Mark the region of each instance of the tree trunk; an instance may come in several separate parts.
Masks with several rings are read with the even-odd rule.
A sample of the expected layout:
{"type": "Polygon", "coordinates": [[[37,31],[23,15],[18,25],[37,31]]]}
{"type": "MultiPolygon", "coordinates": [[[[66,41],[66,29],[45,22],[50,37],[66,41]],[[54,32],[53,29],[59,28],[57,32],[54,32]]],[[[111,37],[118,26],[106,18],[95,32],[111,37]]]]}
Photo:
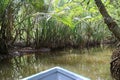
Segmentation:
{"type": "Polygon", "coordinates": [[[7,26],[8,22],[8,19],[6,15],[7,15],[7,10],[6,9],[8,8],[6,8],[1,17],[3,19],[0,21],[1,23],[0,27],[1,25],[0,33],[0,54],[4,55],[8,54],[8,49],[7,40],[7,36],[6,31],[7,33],[7,28],[8,24],[7,26]]]}
{"type": "MultiPolygon", "coordinates": [[[[114,20],[108,13],[104,5],[101,0],[94,0],[100,12],[104,19],[104,21],[107,25],[109,29],[120,42],[120,29],[118,25],[114,20]]],[[[116,50],[115,50],[112,55],[112,60],[110,64],[110,69],[112,77],[116,79],[114,80],[120,80],[120,49],[116,50]]]]}
{"type": "Polygon", "coordinates": [[[99,11],[103,17],[104,19],[104,21],[107,25],[109,29],[120,42],[120,27],[119,29],[118,25],[114,20],[108,13],[104,5],[101,0],[94,0],[99,10],[99,11]]]}
{"type": "Polygon", "coordinates": [[[2,54],[8,54],[8,50],[6,42],[6,35],[5,34],[6,30],[6,26],[3,20],[1,27],[0,34],[0,54],[4,55],[2,54]]]}
{"type": "Polygon", "coordinates": [[[0,54],[3,55],[7,55],[8,54],[8,50],[6,42],[4,39],[0,38],[0,54]]]}

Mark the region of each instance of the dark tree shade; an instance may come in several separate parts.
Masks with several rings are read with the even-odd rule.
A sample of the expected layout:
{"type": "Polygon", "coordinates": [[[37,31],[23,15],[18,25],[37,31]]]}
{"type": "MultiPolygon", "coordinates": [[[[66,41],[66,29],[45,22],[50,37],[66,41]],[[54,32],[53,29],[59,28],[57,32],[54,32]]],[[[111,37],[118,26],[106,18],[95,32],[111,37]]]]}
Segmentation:
{"type": "Polygon", "coordinates": [[[4,39],[0,38],[0,46],[1,44],[0,49],[0,54],[4,55],[7,54],[8,54],[8,49],[6,43],[4,39]]]}

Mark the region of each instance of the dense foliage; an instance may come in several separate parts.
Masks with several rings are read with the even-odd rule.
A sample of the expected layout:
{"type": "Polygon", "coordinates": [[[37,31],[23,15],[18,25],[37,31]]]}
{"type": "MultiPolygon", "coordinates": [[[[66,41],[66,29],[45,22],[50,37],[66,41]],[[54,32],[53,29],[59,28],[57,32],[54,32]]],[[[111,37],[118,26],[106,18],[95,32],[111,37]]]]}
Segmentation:
{"type": "MultiPolygon", "coordinates": [[[[0,38],[4,38],[6,41],[7,45],[13,45],[14,43],[21,42],[25,44],[25,46],[29,46],[31,45],[37,48],[44,47],[48,47],[53,48],[69,46],[78,46],[82,47],[86,45],[86,43],[91,42],[101,42],[101,41],[106,39],[111,36],[111,34],[104,23],[104,22],[95,4],[94,0],[34,0],[36,1],[30,0],[0,0],[0,6],[1,4],[0,11],[0,29],[1,27],[0,34],[0,38]]],[[[120,1],[104,0],[103,0],[104,4],[107,8],[111,16],[113,16],[118,23],[119,25],[119,19],[120,11],[119,7],[120,1]]]]}

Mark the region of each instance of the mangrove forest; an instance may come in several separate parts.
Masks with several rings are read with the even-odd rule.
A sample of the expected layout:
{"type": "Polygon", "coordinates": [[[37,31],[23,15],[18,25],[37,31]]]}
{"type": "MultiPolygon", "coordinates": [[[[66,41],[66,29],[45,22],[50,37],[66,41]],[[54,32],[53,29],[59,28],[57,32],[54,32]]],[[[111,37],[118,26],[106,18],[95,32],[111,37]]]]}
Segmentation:
{"type": "Polygon", "coordinates": [[[0,0],[0,80],[18,80],[43,71],[53,67],[59,66],[67,69],[80,75],[86,76],[92,80],[120,80],[120,17],[120,0],[0,0]]]}

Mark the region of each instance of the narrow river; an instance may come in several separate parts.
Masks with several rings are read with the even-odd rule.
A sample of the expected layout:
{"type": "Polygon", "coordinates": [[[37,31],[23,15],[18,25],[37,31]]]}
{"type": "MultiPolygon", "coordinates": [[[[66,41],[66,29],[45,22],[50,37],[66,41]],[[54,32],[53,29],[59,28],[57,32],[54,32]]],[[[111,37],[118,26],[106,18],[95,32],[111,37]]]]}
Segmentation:
{"type": "Polygon", "coordinates": [[[100,48],[92,48],[88,50],[88,49],[79,50],[77,49],[67,49],[60,51],[53,52],[47,53],[41,53],[25,55],[20,57],[16,57],[11,59],[8,59],[0,61],[0,80],[18,80],[31,75],[45,70],[56,66],[59,66],[74,72],[81,75],[85,76],[91,79],[92,80],[112,80],[109,69],[110,65],[109,66],[110,61],[110,57],[112,53],[112,49],[108,48],[102,48],[98,47],[100,48]]]}

